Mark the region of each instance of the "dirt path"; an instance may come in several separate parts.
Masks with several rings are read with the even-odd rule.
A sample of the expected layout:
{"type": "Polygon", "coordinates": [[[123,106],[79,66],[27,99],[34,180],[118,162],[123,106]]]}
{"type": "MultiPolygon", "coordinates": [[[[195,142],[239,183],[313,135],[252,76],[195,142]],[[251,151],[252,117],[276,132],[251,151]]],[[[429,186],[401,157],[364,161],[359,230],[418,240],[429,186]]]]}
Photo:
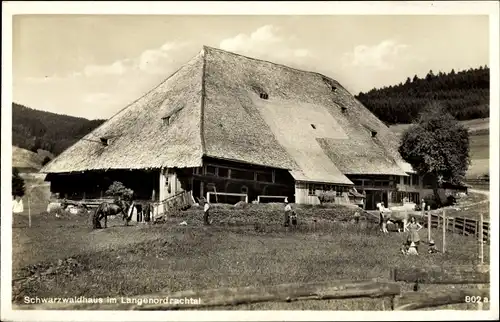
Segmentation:
{"type": "Polygon", "coordinates": [[[486,190],[473,189],[469,189],[469,192],[474,193],[486,195],[488,198],[489,200],[490,192],[486,190]]]}

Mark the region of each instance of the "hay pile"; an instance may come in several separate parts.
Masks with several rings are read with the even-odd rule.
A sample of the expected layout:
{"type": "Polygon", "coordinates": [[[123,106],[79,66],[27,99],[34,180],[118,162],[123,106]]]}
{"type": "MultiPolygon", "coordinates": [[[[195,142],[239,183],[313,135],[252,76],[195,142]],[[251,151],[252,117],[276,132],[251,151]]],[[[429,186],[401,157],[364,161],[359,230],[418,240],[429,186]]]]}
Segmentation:
{"type": "MultiPolygon", "coordinates": [[[[229,226],[234,226],[253,225],[257,223],[264,225],[282,225],[284,220],[284,206],[280,203],[268,203],[266,204],[249,204],[243,205],[239,203],[237,207],[227,204],[213,204],[210,210],[210,218],[216,225],[229,226]]],[[[305,224],[342,222],[346,223],[351,222],[359,222],[364,221],[372,223],[377,223],[374,217],[365,215],[362,210],[357,208],[337,205],[328,206],[316,205],[294,205],[293,208],[296,212],[300,222],[305,224]]],[[[185,220],[189,226],[203,225],[203,209],[200,207],[193,207],[191,209],[170,214],[168,217],[169,222],[179,223],[185,220]]]]}

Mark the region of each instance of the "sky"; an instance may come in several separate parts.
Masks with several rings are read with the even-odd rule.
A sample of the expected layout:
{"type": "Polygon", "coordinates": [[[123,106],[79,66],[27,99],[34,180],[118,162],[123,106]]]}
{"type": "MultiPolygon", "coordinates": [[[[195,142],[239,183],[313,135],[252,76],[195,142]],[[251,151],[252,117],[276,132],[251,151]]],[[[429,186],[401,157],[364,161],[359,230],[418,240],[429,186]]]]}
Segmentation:
{"type": "Polygon", "coordinates": [[[219,48],[248,56],[272,61],[301,69],[319,72],[337,80],[354,95],[375,88],[396,84],[416,75],[423,78],[429,70],[448,72],[489,65],[489,16],[471,15],[349,15],[325,16],[249,16],[109,15],[19,15],[13,17],[13,101],[37,109],[93,119],[108,118],[158,84],[202,50],[203,45],[219,48]]]}

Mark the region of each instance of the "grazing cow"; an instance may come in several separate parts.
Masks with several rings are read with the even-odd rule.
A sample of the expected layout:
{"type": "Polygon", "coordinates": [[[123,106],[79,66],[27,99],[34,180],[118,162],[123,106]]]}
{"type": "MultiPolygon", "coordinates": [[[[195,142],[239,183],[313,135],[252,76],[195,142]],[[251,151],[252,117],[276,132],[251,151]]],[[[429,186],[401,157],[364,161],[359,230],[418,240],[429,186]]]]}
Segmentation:
{"type": "Polygon", "coordinates": [[[107,228],[107,217],[115,215],[122,213],[123,217],[123,220],[126,220],[126,227],[130,221],[132,217],[132,211],[133,202],[131,203],[123,200],[119,200],[112,203],[104,202],[99,205],[95,212],[93,216],[93,229],[101,229],[102,227],[100,222],[104,217],[104,228],[107,228]]]}
{"type": "Polygon", "coordinates": [[[403,229],[403,233],[406,229],[407,223],[409,222],[410,214],[406,211],[393,211],[389,208],[385,208],[382,203],[378,203],[377,208],[379,209],[380,217],[379,215],[381,231],[388,234],[387,225],[390,222],[398,225],[398,232],[401,232],[401,228],[403,229]]]}

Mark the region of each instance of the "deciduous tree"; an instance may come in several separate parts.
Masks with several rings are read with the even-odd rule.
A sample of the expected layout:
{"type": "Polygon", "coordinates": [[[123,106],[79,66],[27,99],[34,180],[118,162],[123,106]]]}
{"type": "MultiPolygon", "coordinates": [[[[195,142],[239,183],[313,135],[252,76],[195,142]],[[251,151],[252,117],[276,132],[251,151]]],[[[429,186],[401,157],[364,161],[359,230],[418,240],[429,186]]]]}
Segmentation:
{"type": "Polygon", "coordinates": [[[437,201],[440,202],[438,191],[439,186],[444,182],[455,184],[461,183],[464,178],[470,162],[469,151],[469,137],[468,130],[452,116],[438,103],[430,103],[421,114],[416,124],[412,126],[403,133],[401,144],[399,151],[402,157],[421,175],[431,175],[434,179],[434,184],[433,188],[437,201]]]}

